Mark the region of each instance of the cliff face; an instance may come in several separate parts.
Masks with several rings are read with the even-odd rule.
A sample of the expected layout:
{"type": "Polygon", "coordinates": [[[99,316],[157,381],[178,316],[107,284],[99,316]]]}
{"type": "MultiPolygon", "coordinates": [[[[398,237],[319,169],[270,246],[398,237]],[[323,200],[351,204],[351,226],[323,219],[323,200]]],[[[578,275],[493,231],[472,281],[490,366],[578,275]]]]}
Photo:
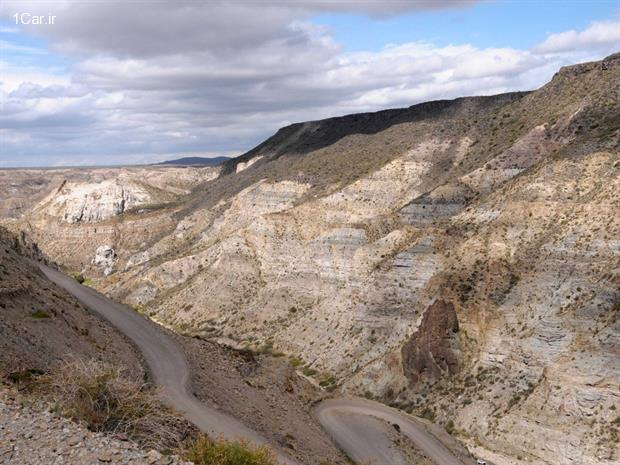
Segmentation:
{"type": "Polygon", "coordinates": [[[153,166],[147,167],[66,169],[0,170],[0,207],[6,228],[26,233],[31,240],[44,244],[46,254],[74,272],[90,266],[103,273],[108,267],[98,265],[97,253],[98,249],[132,248],[158,235],[175,222],[163,208],[187,196],[196,185],[218,177],[221,167],[204,167],[194,168],[153,166]]]}
{"type": "Polygon", "coordinates": [[[459,328],[456,312],[453,305],[442,300],[437,300],[425,310],[420,324],[415,333],[402,347],[401,351],[404,375],[409,378],[412,383],[418,383],[425,379],[433,380],[445,376],[449,377],[458,371],[460,359],[460,351],[458,334],[459,328]]]}
{"type": "MultiPolygon", "coordinates": [[[[280,351],[299,358],[322,386],[374,397],[449,425],[480,454],[499,464],[613,464],[619,459],[616,422],[620,380],[619,266],[620,58],[614,57],[561,70],[548,85],[533,92],[428,103],[409,108],[298,124],[286,128],[243,156],[227,162],[217,179],[196,173],[183,191],[124,211],[70,223],[50,205],[72,206],[47,187],[40,203],[22,208],[26,214],[10,222],[11,228],[26,230],[54,260],[93,279],[96,286],[118,299],[140,307],[177,330],[227,342],[280,351]],[[109,273],[92,262],[101,246],[114,250],[114,267],[109,273]]],[[[71,193],[95,184],[92,174],[82,174],[71,193]]],[[[161,189],[175,178],[161,168],[157,173],[161,189]]],[[[126,184],[120,172],[108,178],[126,184]]],[[[162,193],[141,183],[140,190],[162,193]]]]}

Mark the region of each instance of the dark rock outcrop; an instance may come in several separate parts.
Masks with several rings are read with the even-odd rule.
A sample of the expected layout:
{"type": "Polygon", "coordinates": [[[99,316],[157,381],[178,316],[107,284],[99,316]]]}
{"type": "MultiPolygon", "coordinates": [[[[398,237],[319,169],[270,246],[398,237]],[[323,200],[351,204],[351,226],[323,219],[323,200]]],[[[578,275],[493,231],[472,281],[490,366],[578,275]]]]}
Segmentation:
{"type": "Polygon", "coordinates": [[[412,383],[416,383],[426,379],[436,379],[443,376],[455,373],[459,369],[460,353],[458,338],[459,324],[453,304],[439,299],[427,308],[420,326],[415,334],[405,343],[401,349],[404,373],[412,383]]]}

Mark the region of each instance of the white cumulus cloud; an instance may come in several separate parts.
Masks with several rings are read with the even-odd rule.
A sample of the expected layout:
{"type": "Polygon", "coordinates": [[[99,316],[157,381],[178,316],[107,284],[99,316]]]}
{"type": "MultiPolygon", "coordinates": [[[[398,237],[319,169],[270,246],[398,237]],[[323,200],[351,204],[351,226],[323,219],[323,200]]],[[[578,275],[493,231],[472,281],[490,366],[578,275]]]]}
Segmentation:
{"type": "Polygon", "coordinates": [[[588,49],[602,47],[604,48],[615,47],[616,50],[620,50],[620,19],[608,21],[594,22],[587,28],[582,31],[571,30],[550,35],[547,39],[536,47],[535,51],[541,53],[550,53],[569,52],[581,49],[588,49]]]}

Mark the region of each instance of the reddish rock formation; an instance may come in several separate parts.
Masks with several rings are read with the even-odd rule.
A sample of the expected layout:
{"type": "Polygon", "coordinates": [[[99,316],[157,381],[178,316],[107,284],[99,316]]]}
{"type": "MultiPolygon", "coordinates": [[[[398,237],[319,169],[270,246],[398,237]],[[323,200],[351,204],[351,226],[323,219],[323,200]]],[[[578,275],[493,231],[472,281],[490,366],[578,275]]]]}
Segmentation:
{"type": "Polygon", "coordinates": [[[437,299],[425,312],[420,326],[417,331],[402,347],[403,372],[414,384],[424,379],[435,379],[445,375],[454,373],[458,370],[460,354],[458,335],[459,327],[456,313],[452,303],[437,299]]]}

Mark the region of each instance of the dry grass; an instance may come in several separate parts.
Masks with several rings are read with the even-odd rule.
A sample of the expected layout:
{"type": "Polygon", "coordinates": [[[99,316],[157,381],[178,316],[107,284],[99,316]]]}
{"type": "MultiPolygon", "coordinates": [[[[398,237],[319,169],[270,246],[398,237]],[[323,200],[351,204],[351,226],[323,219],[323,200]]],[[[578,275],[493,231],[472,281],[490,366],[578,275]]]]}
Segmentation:
{"type": "Polygon", "coordinates": [[[156,391],[149,386],[132,379],[125,370],[97,360],[70,359],[62,362],[59,367],[46,374],[35,371],[24,371],[7,380],[19,385],[30,401],[50,403],[58,413],[86,426],[91,430],[122,437],[133,441],[145,449],[154,449],[167,453],[177,453],[199,465],[278,465],[275,454],[268,446],[256,446],[244,441],[213,441],[203,434],[198,434],[196,429],[159,401],[156,391]]]}
{"type": "Polygon", "coordinates": [[[187,448],[184,458],[193,462],[197,465],[277,465],[275,454],[266,446],[255,447],[244,441],[238,442],[219,441],[215,442],[209,439],[207,436],[201,435],[198,439],[187,448]]]}
{"type": "Polygon", "coordinates": [[[85,424],[90,430],[109,433],[131,439],[143,447],[161,450],[176,450],[181,442],[185,440],[192,428],[174,412],[159,401],[153,389],[132,379],[120,368],[98,361],[69,360],[62,363],[61,367],[51,373],[36,378],[31,388],[32,392],[51,402],[59,412],[77,422],[85,424]]]}

